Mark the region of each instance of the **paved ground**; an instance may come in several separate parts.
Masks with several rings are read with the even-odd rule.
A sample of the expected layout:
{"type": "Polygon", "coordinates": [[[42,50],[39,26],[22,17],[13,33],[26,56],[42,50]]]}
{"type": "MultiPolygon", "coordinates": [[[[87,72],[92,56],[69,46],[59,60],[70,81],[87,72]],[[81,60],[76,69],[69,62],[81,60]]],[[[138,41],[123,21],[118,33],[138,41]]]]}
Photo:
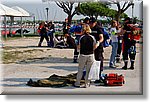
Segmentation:
{"type": "MultiPolygon", "coordinates": [[[[104,69],[103,73],[108,73],[112,72],[120,74],[123,74],[125,77],[125,82],[124,86],[117,87],[113,87],[95,86],[93,83],[90,88],[85,88],[65,87],[61,88],[41,87],[30,87],[26,85],[26,82],[31,78],[34,80],[43,79],[41,78],[46,78],[55,73],[55,74],[62,75],[66,75],[75,72],[77,72],[78,64],[72,63],[73,50],[71,49],[59,49],[44,47],[36,47],[38,40],[38,38],[34,37],[36,38],[21,38],[21,39],[5,41],[4,43],[6,47],[11,46],[12,48],[6,51],[22,51],[22,55],[24,54],[26,50],[40,50],[38,49],[42,50],[35,53],[37,54],[33,53],[28,54],[28,57],[33,57],[34,55],[34,59],[29,58],[31,59],[26,60],[22,59],[21,60],[17,60],[13,63],[5,64],[1,64],[1,68],[2,72],[1,74],[3,77],[0,82],[0,86],[3,90],[3,94],[141,94],[142,92],[142,69],[143,71],[142,62],[142,46],[141,44],[137,44],[137,52],[135,70],[122,70],[123,63],[119,64],[119,68],[115,69],[109,68],[108,65],[111,48],[111,47],[105,49],[105,53],[104,54],[105,58],[104,65],[104,69]]],[[[42,45],[46,45],[45,41],[42,45]]]]}

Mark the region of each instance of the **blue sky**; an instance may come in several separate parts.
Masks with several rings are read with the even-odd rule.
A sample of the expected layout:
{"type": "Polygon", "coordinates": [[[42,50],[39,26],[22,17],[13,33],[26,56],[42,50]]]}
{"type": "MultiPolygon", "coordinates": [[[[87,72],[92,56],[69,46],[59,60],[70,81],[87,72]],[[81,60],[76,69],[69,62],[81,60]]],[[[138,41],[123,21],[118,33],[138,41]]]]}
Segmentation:
{"type": "MultiPolygon", "coordinates": [[[[36,15],[36,19],[45,19],[46,21],[46,12],[45,8],[48,7],[49,9],[49,20],[59,20],[63,21],[67,16],[56,4],[51,2],[49,3],[43,3],[42,0],[1,0],[1,3],[10,7],[15,6],[17,6],[21,7],[29,12],[34,14],[36,15]]],[[[134,16],[135,16],[139,18],[142,18],[140,17],[141,13],[140,9],[141,9],[139,4],[141,3],[136,0],[134,10],[134,16]]],[[[131,18],[132,12],[131,7],[124,13],[127,13],[131,18]]],[[[78,19],[83,18],[83,16],[79,16],[75,15],[73,19],[78,19]]],[[[114,5],[112,5],[111,8],[116,9],[116,6],[114,5]]]]}

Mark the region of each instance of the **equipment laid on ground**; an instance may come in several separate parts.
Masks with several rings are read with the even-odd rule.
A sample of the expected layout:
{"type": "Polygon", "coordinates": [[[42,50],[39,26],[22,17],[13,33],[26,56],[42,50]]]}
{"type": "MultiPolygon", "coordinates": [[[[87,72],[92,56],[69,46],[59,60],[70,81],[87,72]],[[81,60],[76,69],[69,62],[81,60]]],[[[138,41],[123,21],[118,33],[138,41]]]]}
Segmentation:
{"type": "Polygon", "coordinates": [[[110,73],[107,75],[106,73],[105,78],[105,85],[108,86],[123,86],[121,85],[125,84],[124,76],[122,75],[123,74],[119,75],[116,73],[110,73]]]}

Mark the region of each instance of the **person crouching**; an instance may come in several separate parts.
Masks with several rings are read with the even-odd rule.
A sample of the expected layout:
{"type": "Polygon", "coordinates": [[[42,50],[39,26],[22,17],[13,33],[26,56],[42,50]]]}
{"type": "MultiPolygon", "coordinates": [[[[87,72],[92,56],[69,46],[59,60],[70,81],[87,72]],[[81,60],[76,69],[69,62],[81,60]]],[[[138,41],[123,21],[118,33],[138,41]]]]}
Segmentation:
{"type": "Polygon", "coordinates": [[[96,47],[99,46],[99,42],[96,43],[96,41],[94,37],[95,36],[90,35],[91,31],[90,27],[88,26],[90,25],[84,25],[83,28],[83,34],[80,39],[79,41],[79,45],[78,47],[80,50],[79,61],[79,65],[77,74],[76,81],[74,85],[76,87],[82,87],[86,88],[90,86],[90,80],[88,80],[89,73],[92,65],[94,61],[94,49],[98,48],[96,47]],[[80,83],[83,73],[84,68],[86,68],[85,83],[86,84],[80,85],[80,83]]]}

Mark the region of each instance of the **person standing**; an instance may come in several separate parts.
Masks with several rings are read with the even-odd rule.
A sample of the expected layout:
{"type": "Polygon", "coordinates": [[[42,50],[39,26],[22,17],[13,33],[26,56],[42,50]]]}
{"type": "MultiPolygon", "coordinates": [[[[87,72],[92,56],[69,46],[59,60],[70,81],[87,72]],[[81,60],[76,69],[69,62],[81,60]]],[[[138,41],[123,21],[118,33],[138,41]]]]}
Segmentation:
{"type": "Polygon", "coordinates": [[[68,19],[65,19],[65,22],[63,24],[63,32],[64,36],[65,34],[69,34],[70,24],[68,23],[68,19]]]}
{"type": "Polygon", "coordinates": [[[48,28],[46,24],[44,23],[46,22],[41,22],[39,26],[38,31],[40,36],[40,40],[38,46],[41,47],[41,45],[44,39],[45,38],[47,42],[47,46],[50,46],[49,41],[49,39],[47,34],[48,28]]]}
{"type": "Polygon", "coordinates": [[[77,46],[75,42],[75,40],[71,35],[67,34],[65,34],[66,41],[67,45],[67,48],[73,48],[74,50],[74,52],[73,63],[77,63],[77,60],[76,55],[78,55],[77,46]]]}
{"type": "Polygon", "coordinates": [[[117,31],[121,34],[118,35],[118,46],[116,59],[116,63],[121,63],[121,57],[120,59],[121,56],[122,48],[123,34],[123,30],[121,25],[119,23],[118,30],[120,31],[117,31]]]}
{"type": "Polygon", "coordinates": [[[123,29],[125,33],[124,32],[123,39],[123,53],[124,67],[123,65],[122,69],[127,70],[128,68],[127,69],[128,61],[128,56],[129,56],[131,64],[130,68],[129,69],[133,70],[134,68],[134,64],[136,53],[136,41],[134,39],[130,39],[129,35],[132,34],[132,30],[130,26],[128,25],[132,23],[130,18],[128,17],[126,18],[125,19],[125,23],[123,29]]]}
{"type": "MultiPolygon", "coordinates": [[[[94,51],[95,60],[97,61],[101,61],[101,66],[102,64],[103,66],[103,58],[104,60],[103,54],[104,50],[103,49],[103,39],[104,41],[103,33],[100,27],[97,23],[97,20],[93,17],[90,18],[90,23],[89,24],[91,29],[91,33],[89,33],[93,36],[95,36],[93,37],[97,40],[95,41],[99,41],[100,44],[99,45],[94,51]]],[[[100,65],[100,69],[101,69],[101,67],[100,65]]],[[[101,72],[100,70],[100,74],[101,74],[101,72]]]]}
{"type": "MultiPolygon", "coordinates": [[[[74,32],[75,36],[75,41],[77,47],[79,44],[79,40],[82,35],[82,22],[80,22],[76,25],[75,26],[74,32]]],[[[74,63],[77,63],[79,53],[78,49],[76,53],[74,56],[74,63]]]]}
{"type": "Polygon", "coordinates": [[[76,79],[77,79],[74,85],[75,87],[83,87],[86,88],[90,86],[90,80],[88,80],[89,73],[92,65],[94,61],[94,50],[98,45],[99,47],[99,42],[97,42],[97,44],[95,39],[91,34],[90,36],[91,30],[89,26],[90,25],[84,25],[83,30],[83,34],[85,35],[81,36],[81,37],[79,41],[79,46],[78,48],[80,49],[79,62],[79,66],[76,79]],[[83,86],[81,85],[80,84],[80,83],[83,73],[84,68],[86,68],[85,83],[83,86]]]}
{"type": "Polygon", "coordinates": [[[48,29],[48,35],[50,38],[50,47],[52,47],[53,49],[54,45],[54,33],[55,31],[54,24],[51,22],[48,23],[48,27],[49,31],[48,29]]]}
{"type": "Polygon", "coordinates": [[[118,30],[117,25],[118,27],[117,22],[118,21],[113,20],[112,23],[110,30],[111,38],[112,44],[111,42],[112,48],[112,50],[110,58],[109,67],[114,68],[118,67],[115,65],[115,57],[117,56],[118,42],[118,30]]]}

